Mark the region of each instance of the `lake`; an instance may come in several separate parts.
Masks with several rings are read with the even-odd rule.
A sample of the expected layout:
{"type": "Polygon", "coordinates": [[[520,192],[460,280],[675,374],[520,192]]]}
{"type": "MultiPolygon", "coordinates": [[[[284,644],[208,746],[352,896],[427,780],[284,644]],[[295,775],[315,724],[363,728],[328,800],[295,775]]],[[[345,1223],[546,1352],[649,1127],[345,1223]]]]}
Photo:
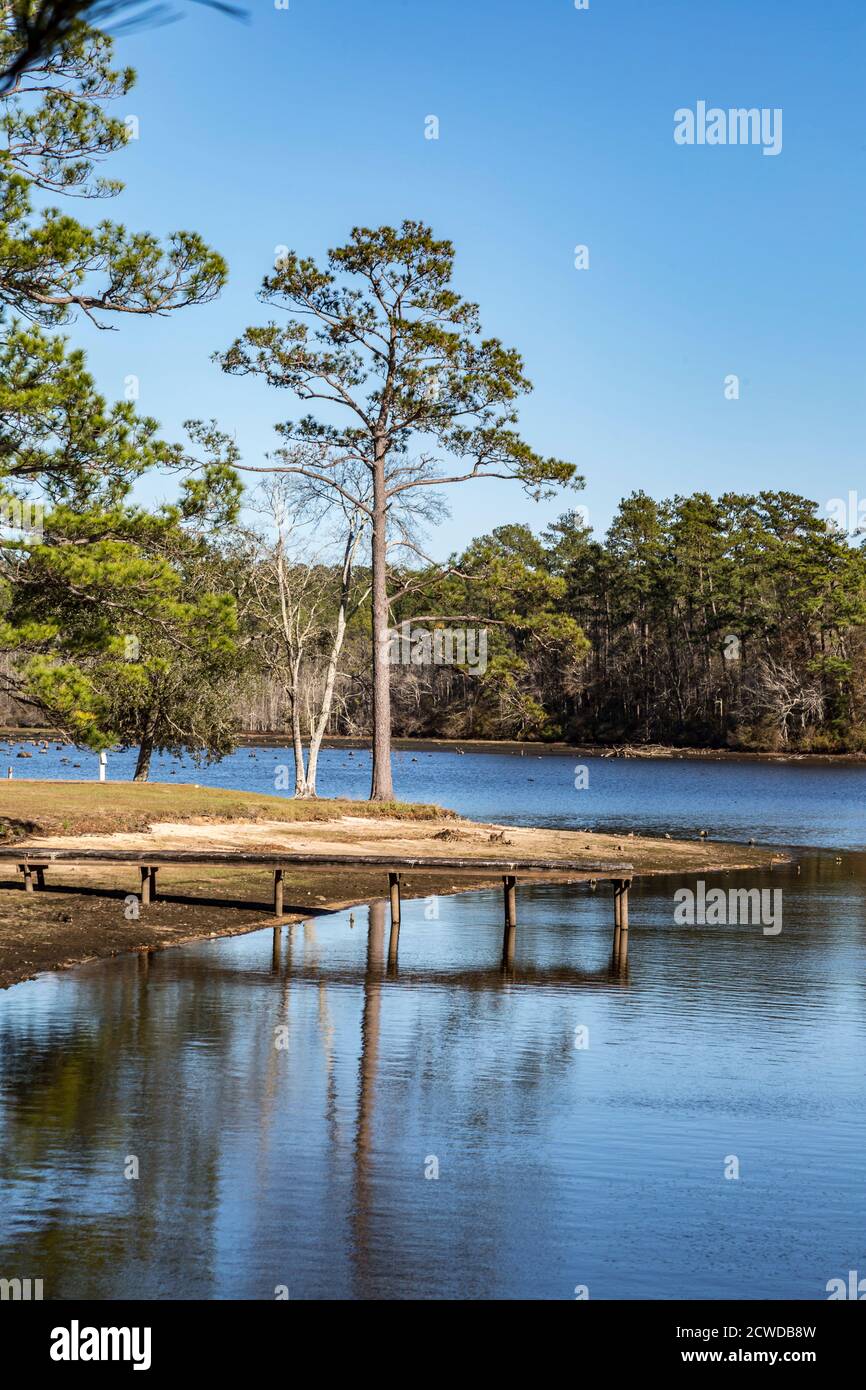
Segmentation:
{"type": "MultiPolygon", "coordinates": [[[[637,759],[544,755],[528,746],[524,754],[454,753],[442,750],[393,753],[395,793],[401,799],[447,805],[470,817],[506,823],[691,836],[706,828],[713,838],[834,847],[866,847],[866,764],[705,760],[637,759]],[[587,768],[590,785],[580,792],[575,789],[577,767],[587,768]]],[[[190,760],[154,755],[150,779],[275,794],[278,770],[289,768],[295,785],[289,748],[242,748],[218,764],[196,767],[190,760]]],[[[0,775],[11,766],[14,776],[96,780],[98,767],[96,755],[53,744],[43,753],[19,743],[0,745],[0,775]],[[29,760],[17,758],[25,750],[34,754],[29,760]]],[[[325,748],[320,756],[319,789],[321,795],[366,798],[370,784],[370,754],[364,750],[325,748]]],[[[130,780],[135,766],[135,750],[109,754],[108,779],[130,780]]]]}
{"type": "MultiPolygon", "coordinates": [[[[610,970],[610,896],[548,884],[521,888],[515,971],[501,972],[501,894],[490,891],[404,903],[398,971],[387,971],[387,921],[382,903],[234,938],[89,965],[18,985],[0,995],[0,1276],[44,1278],[46,1297],[65,1298],[437,1298],[825,1298],[827,1281],[866,1268],[866,1067],[866,823],[862,809],[866,769],[825,764],[563,758],[526,752],[524,756],[417,752],[396,756],[397,794],[499,821],[719,837],[803,846],[797,868],[719,878],[725,886],[782,888],[785,919],[777,936],[750,925],[676,925],[672,894],[695,880],[680,876],[637,881],[632,889],[629,974],[610,970]],[[589,788],[574,790],[576,763],[589,768],[589,788]]],[[[256,748],[207,770],[164,760],[153,776],[269,792],[286,751],[256,748]]],[[[320,787],[324,794],[364,795],[369,756],[327,749],[320,787]]],[[[13,764],[17,775],[93,775],[94,759],[75,753],[76,772],[53,750],[13,764]]],[[[109,772],[129,775],[120,754],[109,772]]]]}

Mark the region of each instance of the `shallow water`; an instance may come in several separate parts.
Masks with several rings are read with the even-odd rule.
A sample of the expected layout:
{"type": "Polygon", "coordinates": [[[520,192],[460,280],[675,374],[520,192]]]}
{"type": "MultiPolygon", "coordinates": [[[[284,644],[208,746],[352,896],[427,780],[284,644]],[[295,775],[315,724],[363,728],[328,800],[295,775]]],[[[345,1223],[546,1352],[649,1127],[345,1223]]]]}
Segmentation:
{"type": "MultiPolygon", "coordinates": [[[[520,888],[516,967],[501,971],[501,897],[493,891],[405,903],[396,973],[387,964],[388,929],[383,904],[280,929],[240,937],[90,965],[0,993],[0,1276],[44,1278],[46,1297],[272,1297],[284,1285],[291,1297],[570,1298],[584,1285],[592,1298],[823,1298],[828,1280],[866,1269],[864,1001],[866,904],[860,769],[601,761],[590,765],[590,791],[575,792],[570,761],[435,755],[399,764],[400,789],[498,819],[652,828],[705,825],[729,836],[847,847],[802,856],[800,869],[720,878],[725,887],[764,885],[783,889],[783,927],[775,936],[754,925],[676,925],[672,894],[690,878],[645,880],[632,887],[629,971],[612,970],[609,892],[547,885],[520,888]]],[[[256,785],[270,750],[232,760],[256,785]]],[[[334,763],[327,790],[348,790],[351,775],[334,763]]]]}

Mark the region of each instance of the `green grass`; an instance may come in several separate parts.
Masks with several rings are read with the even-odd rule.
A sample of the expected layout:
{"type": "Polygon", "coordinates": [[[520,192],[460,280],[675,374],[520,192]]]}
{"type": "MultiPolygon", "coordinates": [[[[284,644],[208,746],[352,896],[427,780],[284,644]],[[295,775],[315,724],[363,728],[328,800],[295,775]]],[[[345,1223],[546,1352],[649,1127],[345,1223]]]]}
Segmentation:
{"type": "Polygon", "coordinates": [[[83,834],[144,831],[155,821],[329,821],[345,815],[376,818],[393,817],[410,821],[454,818],[454,813],[430,804],[370,802],[329,798],[297,800],[293,798],[179,784],[139,783],[58,782],[46,781],[9,781],[0,783],[0,843],[11,843],[29,833],[83,834]]]}

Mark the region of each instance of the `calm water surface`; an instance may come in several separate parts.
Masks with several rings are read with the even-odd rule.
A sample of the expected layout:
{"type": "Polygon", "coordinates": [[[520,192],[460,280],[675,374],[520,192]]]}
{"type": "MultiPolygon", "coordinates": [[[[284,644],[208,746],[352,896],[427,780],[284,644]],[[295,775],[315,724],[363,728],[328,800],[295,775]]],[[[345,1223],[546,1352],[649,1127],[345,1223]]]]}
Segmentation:
{"type": "MultiPolygon", "coordinates": [[[[675,926],[672,893],[689,878],[647,880],[634,886],[629,973],[612,972],[609,894],[547,885],[521,889],[516,969],[501,973],[501,897],[491,891],[405,904],[397,973],[387,970],[387,922],[381,903],[273,931],[90,965],[0,993],[0,1276],[44,1278],[46,1297],[270,1297],[284,1284],[292,1297],[571,1298],[580,1284],[595,1298],[824,1298],[827,1280],[866,1267],[866,1007],[866,832],[862,808],[866,770],[821,766],[590,760],[590,790],[575,792],[570,759],[421,753],[397,758],[398,793],[507,822],[665,830],[824,847],[800,856],[801,870],[723,878],[721,884],[783,888],[784,930],[771,938],[752,926],[675,926]]],[[[158,776],[271,790],[280,751],[258,749],[205,772],[166,761],[158,776]]],[[[370,763],[337,749],[327,754],[322,791],[363,795],[370,763]]],[[[76,774],[53,753],[14,765],[17,775],[93,775],[86,757],[76,774]]]]}
{"type": "MultiPolygon", "coordinates": [[[[399,751],[394,754],[395,794],[401,799],[447,805],[466,815],[506,823],[604,829],[691,836],[706,828],[714,838],[834,847],[866,847],[866,766],[803,762],[781,763],[571,757],[527,752],[522,755],[399,751]],[[575,790],[577,767],[589,770],[589,788],[575,790]]],[[[217,764],[197,768],[190,760],[154,756],[151,779],[275,794],[278,770],[291,764],[289,748],[244,748],[217,764]]],[[[15,777],[94,780],[98,776],[96,755],[66,747],[37,751],[30,745],[0,743],[0,775],[10,766],[15,777]],[[18,759],[20,752],[31,752],[30,759],[18,759]]],[[[318,789],[323,796],[367,797],[370,783],[370,756],[365,750],[322,749],[318,789]]],[[[108,779],[130,780],[135,767],[135,751],[109,754],[108,779]]]]}

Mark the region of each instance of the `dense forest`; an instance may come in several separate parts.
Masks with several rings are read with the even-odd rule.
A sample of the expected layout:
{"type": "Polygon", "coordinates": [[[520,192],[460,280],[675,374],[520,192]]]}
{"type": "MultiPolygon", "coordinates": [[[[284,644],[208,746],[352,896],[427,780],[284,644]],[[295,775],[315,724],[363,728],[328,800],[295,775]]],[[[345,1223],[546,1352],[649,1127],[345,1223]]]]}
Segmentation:
{"type": "MultiPolygon", "coordinates": [[[[391,667],[393,733],[399,736],[651,744],[748,750],[859,751],[866,749],[866,550],[823,520],[815,503],[789,493],[711,496],[703,492],[661,503],[640,492],[624,499],[604,539],[597,539],[574,511],[537,535],[525,524],[502,525],[444,564],[393,570],[389,576],[394,654],[391,667]]],[[[238,732],[293,732],[300,742],[335,735],[369,736],[371,720],[370,575],[363,559],[352,567],[307,553],[309,538],[293,549],[241,527],[222,524],[218,535],[199,534],[174,550],[169,584],[148,621],[123,619],[139,633],[132,652],[76,652],[76,667],[97,694],[91,713],[128,743],[142,742],[167,708],[176,733],[157,734],[151,743],[219,757],[238,732]],[[207,654],[188,635],[200,631],[202,610],[209,642],[218,613],[224,642],[207,654]],[[183,603],[165,598],[175,586],[185,591],[183,603]]],[[[30,657],[29,703],[7,702],[4,722],[69,725],[67,688],[48,683],[30,657]]],[[[4,658],[6,690],[21,692],[28,656],[21,652],[4,658]]],[[[160,531],[147,547],[164,585],[165,536],[160,531]]]]}
{"type": "MultiPolygon", "coordinates": [[[[409,591],[393,605],[393,624],[485,629],[488,654],[485,671],[421,660],[393,665],[394,730],[398,735],[646,743],[770,750],[852,751],[865,748],[866,552],[821,518],[816,504],[792,494],[725,495],[716,500],[704,492],[660,503],[639,492],[624,500],[604,540],[595,540],[577,513],[568,513],[538,537],[525,525],[501,526],[443,566],[395,576],[395,588],[409,591]]],[[[362,605],[349,629],[328,732],[361,735],[369,731],[369,637],[362,605]]],[[[240,722],[251,729],[286,727],[278,682],[260,678],[239,707],[240,722]]],[[[306,679],[318,680],[314,661],[306,679]]]]}

